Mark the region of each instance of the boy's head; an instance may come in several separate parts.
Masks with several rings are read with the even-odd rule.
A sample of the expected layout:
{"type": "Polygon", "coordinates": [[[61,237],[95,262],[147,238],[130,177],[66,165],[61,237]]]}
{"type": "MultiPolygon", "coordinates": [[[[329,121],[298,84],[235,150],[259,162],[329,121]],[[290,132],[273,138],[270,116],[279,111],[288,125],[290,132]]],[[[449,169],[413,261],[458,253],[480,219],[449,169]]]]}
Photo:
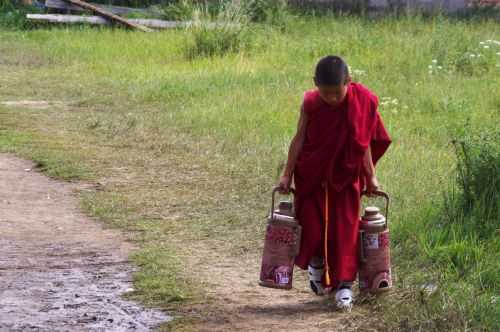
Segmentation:
{"type": "Polygon", "coordinates": [[[315,84],[318,88],[321,97],[328,105],[335,106],[341,103],[344,99],[347,93],[347,89],[348,85],[351,81],[347,64],[345,63],[343,59],[337,56],[329,55],[321,59],[316,66],[314,80],[315,84]]]}

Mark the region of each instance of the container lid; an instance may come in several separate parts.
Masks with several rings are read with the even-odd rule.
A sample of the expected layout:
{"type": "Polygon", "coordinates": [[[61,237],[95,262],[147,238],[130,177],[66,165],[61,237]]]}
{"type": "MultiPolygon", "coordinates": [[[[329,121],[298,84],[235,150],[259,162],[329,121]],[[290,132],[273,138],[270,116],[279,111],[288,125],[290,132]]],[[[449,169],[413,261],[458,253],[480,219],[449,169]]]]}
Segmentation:
{"type": "Polygon", "coordinates": [[[291,216],[293,217],[294,215],[293,207],[293,203],[289,201],[281,201],[276,212],[284,215],[291,216]]]}
{"type": "Polygon", "coordinates": [[[362,219],[370,224],[375,225],[381,225],[385,224],[385,217],[380,213],[380,209],[378,207],[371,206],[367,207],[366,206],[362,219]]]}

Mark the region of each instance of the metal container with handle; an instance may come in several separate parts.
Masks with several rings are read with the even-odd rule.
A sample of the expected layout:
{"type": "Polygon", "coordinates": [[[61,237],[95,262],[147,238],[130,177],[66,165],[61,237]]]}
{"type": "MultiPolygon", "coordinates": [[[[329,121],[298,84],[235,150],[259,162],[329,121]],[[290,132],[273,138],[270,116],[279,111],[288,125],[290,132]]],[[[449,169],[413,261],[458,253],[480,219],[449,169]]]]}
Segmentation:
{"type": "MultiPolygon", "coordinates": [[[[382,191],[375,191],[372,195],[383,197],[386,203],[385,208],[385,216],[380,213],[379,207],[370,206],[365,208],[363,216],[361,218],[359,236],[360,257],[359,276],[359,285],[360,291],[367,291],[371,293],[378,293],[386,291],[392,288],[391,266],[390,259],[390,247],[388,221],[389,204],[390,200],[388,194],[382,191]]],[[[362,196],[368,194],[363,191],[362,196]]]]}
{"type": "MultiPolygon", "coordinates": [[[[275,197],[280,188],[276,187],[272,192],[271,208],[267,223],[259,283],[261,286],[282,289],[291,289],[292,285],[294,262],[295,258],[299,253],[301,237],[301,227],[295,216],[293,202],[289,201],[281,201],[276,210],[275,205],[275,197]]],[[[290,193],[294,195],[296,193],[291,188],[290,193]]]]}

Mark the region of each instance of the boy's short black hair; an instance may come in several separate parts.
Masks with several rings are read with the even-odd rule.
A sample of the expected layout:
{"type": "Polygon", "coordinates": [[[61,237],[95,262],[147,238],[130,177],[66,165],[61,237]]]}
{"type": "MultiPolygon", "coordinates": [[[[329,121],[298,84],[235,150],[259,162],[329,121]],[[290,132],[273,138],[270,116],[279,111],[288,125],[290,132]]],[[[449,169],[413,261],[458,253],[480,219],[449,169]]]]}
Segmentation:
{"type": "Polygon", "coordinates": [[[330,85],[336,86],[346,84],[349,76],[349,70],[347,65],[343,59],[338,56],[328,55],[319,60],[316,66],[315,73],[315,77],[314,77],[316,85],[330,85]]]}

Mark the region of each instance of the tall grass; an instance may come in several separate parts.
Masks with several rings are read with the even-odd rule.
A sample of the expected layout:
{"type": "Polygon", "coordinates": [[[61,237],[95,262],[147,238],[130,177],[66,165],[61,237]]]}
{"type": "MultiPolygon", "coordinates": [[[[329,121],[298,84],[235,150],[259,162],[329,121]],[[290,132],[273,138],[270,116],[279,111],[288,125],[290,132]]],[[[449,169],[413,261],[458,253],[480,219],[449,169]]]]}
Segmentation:
{"type": "Polygon", "coordinates": [[[15,1],[4,0],[0,0],[0,28],[15,29],[29,29],[33,27],[33,24],[26,19],[26,13],[35,13],[40,11],[40,9],[34,6],[29,6],[23,5],[19,2],[15,1]]]}
{"type": "Polygon", "coordinates": [[[459,200],[460,203],[458,213],[467,217],[477,216],[475,227],[483,237],[488,237],[492,236],[499,225],[490,223],[492,221],[498,221],[500,217],[498,210],[500,207],[500,191],[498,190],[500,186],[500,132],[496,127],[497,131],[487,132],[474,135],[469,134],[459,138],[454,142],[458,163],[457,167],[458,171],[458,180],[461,196],[458,198],[451,197],[448,201],[459,200]]]}
{"type": "MultiPolygon", "coordinates": [[[[500,327],[500,304],[498,303],[500,291],[500,262],[499,258],[500,242],[499,232],[500,228],[500,193],[498,189],[500,184],[500,131],[494,127],[478,132],[467,126],[463,128],[464,134],[453,141],[457,161],[455,175],[456,182],[451,184],[441,205],[436,206],[433,216],[420,222],[426,231],[420,231],[418,237],[425,258],[420,261],[431,265],[434,272],[428,275],[429,279],[422,282],[423,289],[419,323],[414,327],[439,330],[465,329],[495,331],[500,327]],[[436,289],[436,294],[424,294],[429,285],[436,289]]],[[[415,311],[414,308],[405,307],[407,311],[415,311]]]]}
{"type": "Polygon", "coordinates": [[[215,15],[215,20],[213,20],[209,7],[205,6],[201,6],[194,10],[192,23],[187,30],[189,34],[184,47],[184,54],[189,59],[201,56],[221,56],[231,52],[233,53],[237,52],[244,47],[245,35],[248,29],[248,20],[243,8],[238,1],[224,2],[220,1],[219,9],[215,15]]]}

